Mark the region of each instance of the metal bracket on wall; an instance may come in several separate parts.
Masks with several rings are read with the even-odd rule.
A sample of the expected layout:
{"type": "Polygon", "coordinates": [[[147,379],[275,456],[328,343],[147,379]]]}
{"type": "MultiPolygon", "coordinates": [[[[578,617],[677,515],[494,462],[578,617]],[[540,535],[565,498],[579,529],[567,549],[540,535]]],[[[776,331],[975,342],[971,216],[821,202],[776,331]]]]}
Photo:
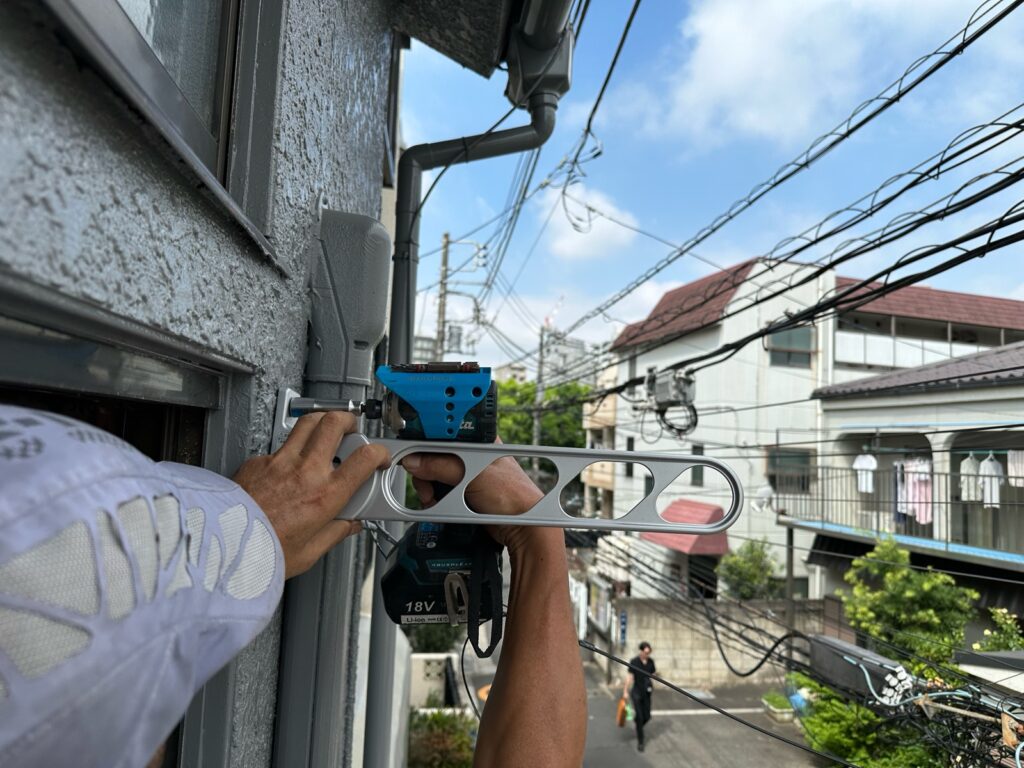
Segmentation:
{"type": "MultiPolygon", "coordinates": [[[[449,443],[434,441],[408,441],[368,438],[361,434],[349,434],[341,443],[336,456],[343,460],[360,447],[371,442],[386,446],[392,457],[392,466],[376,472],[372,479],[361,487],[339,515],[339,519],[537,526],[601,530],[646,531],[681,534],[710,534],[724,531],[737,521],[742,509],[743,493],[739,478],[727,464],[706,456],[496,444],[449,443]],[[466,487],[495,460],[504,456],[547,459],[555,465],[558,479],[553,487],[531,510],[512,516],[477,513],[470,509],[464,498],[466,487]],[[564,488],[587,467],[596,462],[636,463],[646,467],[654,479],[645,497],[623,516],[615,519],[579,517],[569,514],[562,505],[560,496],[564,488]],[[658,513],[656,503],[659,495],[684,472],[694,466],[710,467],[722,475],[730,493],[729,506],[721,520],[705,524],[669,522],[658,513]],[[459,458],[464,466],[463,480],[429,510],[411,510],[396,496],[394,479],[402,458],[415,453],[450,454],[459,458]]],[[[293,390],[283,390],[279,393],[273,442],[276,449],[296,421],[287,414],[289,401],[299,395],[293,390]]]]}

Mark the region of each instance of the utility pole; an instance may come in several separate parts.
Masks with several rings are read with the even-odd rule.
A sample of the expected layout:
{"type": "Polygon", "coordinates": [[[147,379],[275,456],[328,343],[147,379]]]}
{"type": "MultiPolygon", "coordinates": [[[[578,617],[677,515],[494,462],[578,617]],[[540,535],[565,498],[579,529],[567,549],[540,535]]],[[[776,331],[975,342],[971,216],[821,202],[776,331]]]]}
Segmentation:
{"type": "MultiPolygon", "coordinates": [[[[542,323],[540,328],[539,339],[538,367],[536,383],[535,404],[533,419],[533,428],[532,443],[535,447],[540,445],[541,437],[541,420],[544,395],[544,367],[545,345],[545,327],[542,323]]],[[[540,481],[540,458],[535,456],[532,460],[532,469],[535,483],[540,481]]]]}
{"type": "Polygon", "coordinates": [[[435,361],[443,361],[445,352],[446,324],[446,309],[448,270],[449,247],[450,241],[449,233],[445,232],[442,237],[441,261],[438,302],[437,332],[435,342],[434,357],[435,361]]]}
{"type": "MultiPolygon", "coordinates": [[[[794,561],[794,528],[786,525],[786,580],[785,584],[786,594],[786,623],[790,632],[796,630],[794,561]]],[[[792,638],[787,643],[787,655],[791,665],[794,657],[792,638]]]]}

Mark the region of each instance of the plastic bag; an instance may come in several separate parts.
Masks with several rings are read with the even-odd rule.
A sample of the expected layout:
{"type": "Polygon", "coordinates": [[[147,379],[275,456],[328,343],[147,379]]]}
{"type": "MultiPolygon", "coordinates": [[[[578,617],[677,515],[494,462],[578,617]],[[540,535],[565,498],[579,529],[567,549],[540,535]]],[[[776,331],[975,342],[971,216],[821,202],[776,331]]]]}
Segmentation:
{"type": "Polygon", "coordinates": [[[634,709],[631,703],[627,701],[626,706],[626,722],[633,722],[635,716],[634,709]]]}
{"type": "Polygon", "coordinates": [[[618,727],[624,727],[626,720],[627,701],[625,697],[622,697],[618,702],[616,710],[616,723],[618,727]]]}

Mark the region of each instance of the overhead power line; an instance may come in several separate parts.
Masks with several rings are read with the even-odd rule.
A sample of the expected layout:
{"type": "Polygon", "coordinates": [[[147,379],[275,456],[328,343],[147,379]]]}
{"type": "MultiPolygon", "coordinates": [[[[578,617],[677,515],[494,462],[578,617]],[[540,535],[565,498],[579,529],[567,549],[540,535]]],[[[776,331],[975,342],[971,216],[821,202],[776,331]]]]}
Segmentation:
{"type": "MultiPolygon", "coordinates": [[[[1024,155],[994,170],[976,175],[953,190],[916,211],[897,215],[886,225],[841,243],[807,267],[764,284],[759,280],[811,247],[827,240],[874,215],[903,195],[925,182],[934,181],[1001,146],[1024,133],[1023,103],[991,121],[962,132],[943,149],[910,169],[887,180],[878,187],[847,206],[831,213],[796,236],[784,238],[749,268],[750,274],[745,275],[735,267],[726,269],[691,251],[690,256],[709,264],[723,273],[720,279],[709,284],[705,291],[631,326],[630,334],[637,339],[666,327],[676,319],[697,310],[712,299],[737,290],[741,284],[750,282],[758,289],[731,302],[736,305],[721,316],[687,329],[689,333],[743,312],[810,282],[839,265],[908,236],[926,224],[946,219],[1005,190],[1020,180],[1024,171],[1024,155]],[[993,178],[996,182],[980,189],[981,183],[993,178]]],[[[663,243],[673,245],[666,239],[625,222],[587,203],[588,212],[663,243]]],[[[631,357],[655,347],[637,344],[631,357]]],[[[579,361],[568,373],[579,372],[587,361],[579,361]]],[[[607,368],[610,364],[580,375],[587,376],[607,368]]]]}
{"type": "Polygon", "coordinates": [[[931,53],[919,58],[905,70],[903,74],[876,96],[862,103],[843,121],[830,131],[817,138],[798,156],[775,172],[771,177],[756,186],[744,197],[737,200],[726,210],[682,245],[608,299],[570,324],[563,333],[569,334],[609,309],[727,224],[775,188],[812,165],[819,159],[875,119],[962,53],[1020,5],[1024,0],[986,0],[973,12],[965,25],[931,53]]]}

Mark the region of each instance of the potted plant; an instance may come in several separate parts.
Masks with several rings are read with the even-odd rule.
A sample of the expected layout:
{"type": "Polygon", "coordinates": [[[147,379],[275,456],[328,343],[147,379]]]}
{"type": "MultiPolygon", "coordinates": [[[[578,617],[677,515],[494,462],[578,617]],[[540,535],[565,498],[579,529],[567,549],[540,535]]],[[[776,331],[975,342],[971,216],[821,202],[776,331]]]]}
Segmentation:
{"type": "Polygon", "coordinates": [[[788,698],[781,692],[772,690],[765,693],[761,699],[766,711],[771,718],[777,722],[791,722],[794,718],[794,713],[792,705],[788,698]]]}

